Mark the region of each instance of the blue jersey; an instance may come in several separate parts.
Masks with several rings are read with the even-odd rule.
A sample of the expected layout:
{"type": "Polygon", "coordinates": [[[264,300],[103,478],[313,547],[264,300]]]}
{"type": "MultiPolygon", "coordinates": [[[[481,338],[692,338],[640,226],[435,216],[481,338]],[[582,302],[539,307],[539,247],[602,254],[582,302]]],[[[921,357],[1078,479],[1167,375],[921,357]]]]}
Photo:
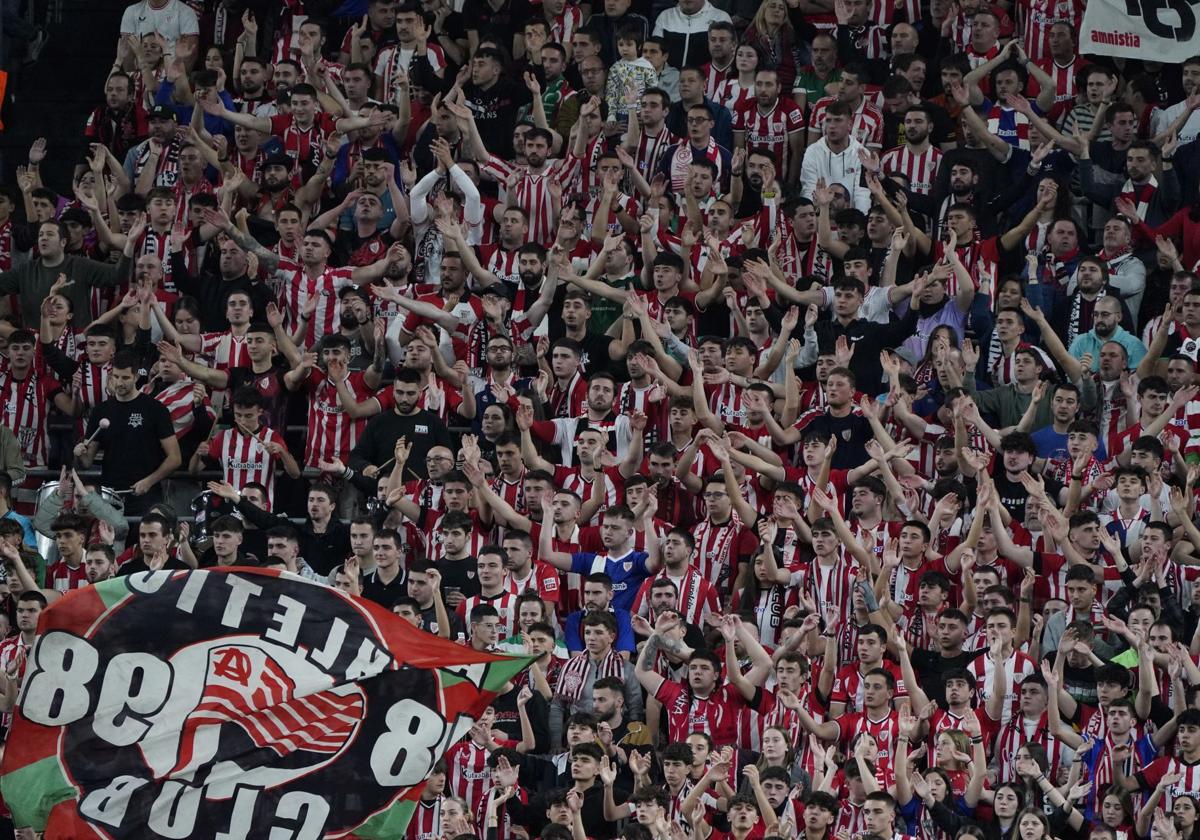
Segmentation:
{"type": "Polygon", "coordinates": [[[623,557],[614,559],[607,555],[600,555],[588,552],[577,552],[572,554],[572,572],[585,577],[590,574],[601,573],[607,574],[613,580],[613,595],[611,605],[615,610],[623,610],[631,612],[636,595],[641,585],[651,574],[646,565],[648,553],[640,551],[632,551],[623,557]]]}

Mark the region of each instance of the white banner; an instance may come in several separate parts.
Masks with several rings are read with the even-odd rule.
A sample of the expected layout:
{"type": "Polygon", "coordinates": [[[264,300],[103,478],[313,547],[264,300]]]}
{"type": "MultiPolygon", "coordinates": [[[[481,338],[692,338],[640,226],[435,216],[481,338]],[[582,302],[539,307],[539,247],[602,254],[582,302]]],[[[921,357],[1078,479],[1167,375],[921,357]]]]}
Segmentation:
{"type": "Polygon", "coordinates": [[[1108,55],[1178,64],[1200,52],[1200,46],[1195,41],[1199,0],[1087,0],[1080,36],[1079,53],[1108,55]]]}

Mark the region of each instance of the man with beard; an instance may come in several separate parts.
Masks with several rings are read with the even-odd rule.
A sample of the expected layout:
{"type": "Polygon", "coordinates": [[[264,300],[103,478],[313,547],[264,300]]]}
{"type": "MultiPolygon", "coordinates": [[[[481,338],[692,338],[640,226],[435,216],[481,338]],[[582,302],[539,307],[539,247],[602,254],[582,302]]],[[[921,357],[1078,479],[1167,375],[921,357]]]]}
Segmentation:
{"type": "Polygon", "coordinates": [[[102,486],[133,491],[126,499],[126,515],[139,513],[162,499],[159,483],[181,465],[182,459],[169,414],[164,406],[149,395],[140,393],[136,385],[139,360],[131,354],[123,353],[116,357],[109,375],[109,386],[112,396],[94,410],[89,420],[86,440],[76,445],[74,455],[83,469],[90,468],[99,449],[103,446],[109,457],[104,459],[101,475],[102,486]],[[149,439],[156,440],[159,446],[147,445],[149,439]],[[108,420],[106,428],[101,428],[101,420],[108,420]]]}
{"type": "MultiPolygon", "coordinates": [[[[374,147],[361,152],[361,158],[350,163],[359,188],[355,191],[360,196],[373,196],[382,207],[382,214],[374,219],[378,230],[391,230],[394,235],[405,230],[409,224],[408,205],[403,196],[395,177],[395,155],[383,147],[374,147]]],[[[341,216],[337,221],[339,230],[344,231],[361,231],[362,225],[355,212],[350,207],[343,207],[341,216]]],[[[342,146],[343,153],[353,147],[352,143],[342,146]]],[[[339,163],[343,158],[339,155],[339,163]]]]}
{"type": "MultiPolygon", "coordinates": [[[[1128,178],[1123,182],[1097,180],[1087,144],[1081,144],[1079,159],[1081,185],[1084,196],[1102,207],[1116,206],[1119,212],[1138,217],[1149,226],[1159,226],[1166,222],[1179,207],[1181,198],[1179,179],[1169,157],[1152,141],[1135,140],[1126,149],[1125,173],[1128,178]]],[[[1179,143],[1166,147],[1172,151],[1179,143]]]]}
{"type": "Polygon", "coordinates": [[[258,113],[259,107],[271,103],[273,99],[267,88],[267,63],[255,56],[244,56],[238,70],[236,85],[237,95],[232,97],[234,108],[242,113],[258,113]]]}
{"type": "Polygon", "coordinates": [[[397,370],[392,390],[393,410],[377,415],[368,422],[349,458],[349,469],[373,479],[382,464],[394,458],[397,442],[404,438],[410,446],[408,466],[420,479],[426,476],[425,456],[436,446],[452,447],[452,442],[448,429],[435,412],[420,408],[422,377],[418,371],[405,368],[397,370]]]}
{"type": "MultiPolygon", "coordinates": [[[[616,381],[612,374],[599,370],[588,377],[586,404],[583,415],[534,422],[530,430],[539,440],[559,447],[561,454],[560,464],[569,465],[579,453],[576,445],[578,436],[585,431],[596,431],[607,438],[606,445],[622,462],[622,472],[627,468],[625,462],[632,462],[626,475],[632,475],[641,463],[642,434],[645,424],[645,415],[614,414],[616,381]]],[[[545,468],[550,465],[538,458],[539,464],[528,463],[531,468],[545,468]]]]}
{"type": "Polygon", "coordinates": [[[293,159],[285,153],[277,153],[265,158],[261,168],[261,184],[250,203],[251,213],[258,218],[270,221],[276,219],[286,206],[310,207],[319,199],[332,166],[318,167],[317,173],[298,189],[293,189],[293,159]]]}
{"type": "Polygon", "coordinates": [[[105,145],[117,160],[123,161],[139,137],[146,136],[149,129],[146,111],[134,95],[132,78],[121,72],[114,72],[105,82],[105,103],[94,110],[88,119],[85,128],[85,138],[90,142],[105,145]]]}
{"type": "Polygon", "coordinates": [[[986,191],[994,179],[994,161],[986,151],[970,148],[972,135],[968,135],[966,148],[959,147],[944,154],[941,159],[936,187],[930,196],[910,195],[910,207],[928,218],[934,219],[939,234],[945,230],[950,207],[956,204],[968,205],[975,210],[978,226],[985,236],[994,231],[996,226],[995,213],[989,208],[984,196],[991,194],[986,191]],[[984,158],[992,162],[992,167],[982,162],[984,158]],[[978,155],[970,154],[977,151],[978,155]]]}
{"type": "MultiPolygon", "coordinates": [[[[561,207],[561,198],[554,199],[555,193],[569,190],[579,177],[581,161],[586,157],[589,137],[582,129],[577,132],[572,146],[563,160],[549,159],[554,138],[547,129],[535,128],[527,132],[524,139],[525,169],[518,169],[505,160],[493,154],[480,155],[478,149],[476,158],[480,163],[481,172],[506,188],[506,192],[515,191],[516,200],[509,203],[523,209],[529,220],[529,241],[547,246],[553,243],[555,236],[554,221],[561,207]]],[[[600,104],[593,100],[582,107],[581,115],[586,116],[597,112],[600,104]]],[[[502,217],[502,234],[506,223],[502,217]]]]}
{"type": "Polygon", "coordinates": [[[123,167],[130,183],[138,187],[137,192],[145,194],[150,187],[157,186],[173,187],[178,173],[178,156],[183,144],[183,135],[178,129],[176,112],[170,106],[160,105],[151,110],[148,117],[149,136],[146,140],[130,148],[125,157],[123,167]]]}
{"type": "Polygon", "coordinates": [[[755,76],[754,87],[755,95],[753,100],[737,111],[734,117],[734,145],[741,150],[749,147],[765,149],[776,160],[780,161],[780,167],[789,183],[795,181],[800,172],[800,164],[804,156],[805,124],[803,113],[789,97],[782,96],[778,71],[759,68],[755,76]]]}
{"type": "Polygon", "coordinates": [[[932,115],[926,106],[909,106],[903,116],[905,144],[885,152],[880,161],[880,172],[886,176],[901,174],[908,179],[910,192],[924,195],[931,194],[936,183],[938,169],[942,155],[941,150],[933,146],[930,140],[932,125],[932,115]]]}
{"type": "MultiPolygon", "coordinates": [[[[1093,309],[1093,329],[1080,335],[1069,345],[1068,352],[1075,360],[1083,360],[1085,356],[1092,360],[1091,372],[1099,372],[1106,345],[1113,344],[1119,345],[1124,356],[1124,367],[1131,369],[1137,367],[1146,354],[1146,348],[1138,338],[1119,325],[1125,312],[1119,300],[1113,296],[1104,296],[1095,302],[1093,309]]],[[[1081,365],[1077,364],[1067,369],[1068,376],[1074,381],[1081,365]]],[[[1053,341],[1047,341],[1047,346],[1053,349],[1053,341]]]]}

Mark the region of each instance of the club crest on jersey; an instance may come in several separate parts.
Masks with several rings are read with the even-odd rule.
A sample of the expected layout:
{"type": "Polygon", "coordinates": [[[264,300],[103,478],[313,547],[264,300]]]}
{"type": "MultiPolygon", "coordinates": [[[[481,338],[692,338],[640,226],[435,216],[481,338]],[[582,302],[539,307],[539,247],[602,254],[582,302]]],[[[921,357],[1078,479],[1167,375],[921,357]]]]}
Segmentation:
{"type": "Polygon", "coordinates": [[[847,443],[850,439],[852,434],[850,429],[846,429],[841,432],[841,436],[847,443]]]}

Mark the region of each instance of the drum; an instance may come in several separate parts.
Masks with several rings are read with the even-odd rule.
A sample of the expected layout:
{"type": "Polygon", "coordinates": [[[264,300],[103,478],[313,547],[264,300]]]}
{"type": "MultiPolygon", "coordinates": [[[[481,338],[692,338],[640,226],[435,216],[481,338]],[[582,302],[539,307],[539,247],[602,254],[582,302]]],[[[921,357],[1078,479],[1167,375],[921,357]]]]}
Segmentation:
{"type": "MultiPolygon", "coordinates": [[[[59,559],[56,542],[53,536],[46,536],[40,532],[36,532],[36,549],[45,558],[47,568],[59,559]]],[[[100,494],[101,498],[120,512],[124,506],[123,496],[111,488],[101,487],[95,489],[100,494]]],[[[56,480],[44,483],[39,489],[37,499],[37,504],[40,509],[44,500],[57,493],[61,482],[56,480]]]]}

